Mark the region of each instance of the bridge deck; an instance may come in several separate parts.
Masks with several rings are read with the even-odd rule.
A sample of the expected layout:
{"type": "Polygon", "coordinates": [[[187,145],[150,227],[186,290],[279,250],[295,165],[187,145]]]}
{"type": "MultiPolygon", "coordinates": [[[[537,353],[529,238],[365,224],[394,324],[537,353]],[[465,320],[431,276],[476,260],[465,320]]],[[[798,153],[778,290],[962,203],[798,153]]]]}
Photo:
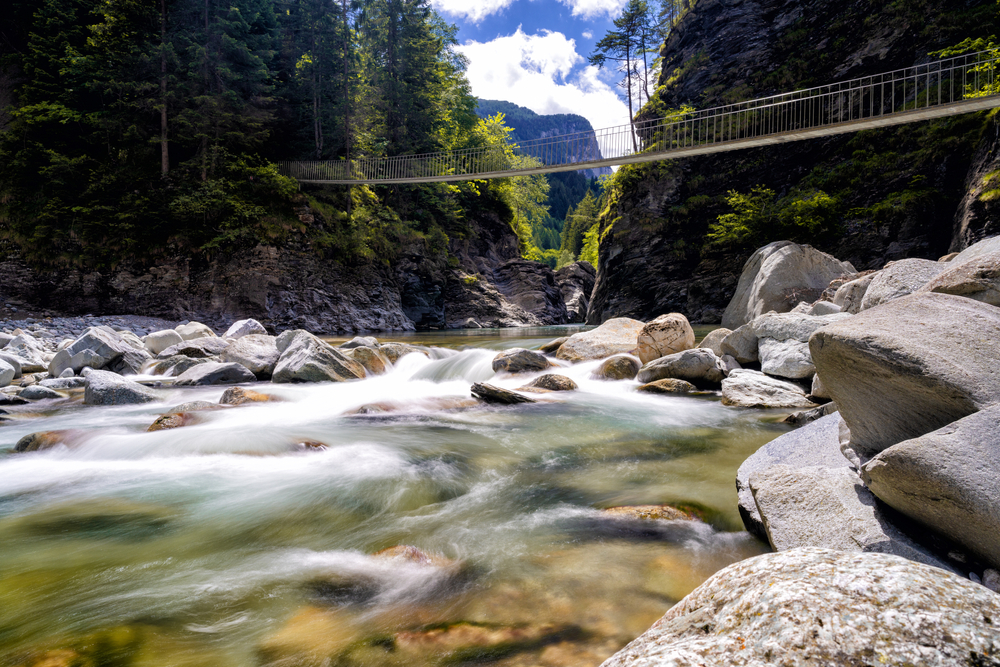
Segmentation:
{"type": "Polygon", "coordinates": [[[355,185],[446,182],[551,173],[689,157],[783,143],[928,120],[1000,107],[1000,87],[996,81],[1000,54],[986,51],[850,81],[705,110],[680,113],[670,118],[516,144],[509,149],[476,149],[420,155],[323,162],[280,162],[281,172],[303,183],[355,185]]]}

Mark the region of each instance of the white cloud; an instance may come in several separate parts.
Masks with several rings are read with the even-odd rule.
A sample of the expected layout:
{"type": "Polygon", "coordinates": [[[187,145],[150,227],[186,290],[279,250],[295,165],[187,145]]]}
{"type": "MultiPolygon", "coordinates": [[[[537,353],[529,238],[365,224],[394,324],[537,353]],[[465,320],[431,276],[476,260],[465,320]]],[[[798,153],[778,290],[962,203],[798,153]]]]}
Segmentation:
{"type": "Polygon", "coordinates": [[[593,37],[593,32],[589,30],[584,30],[581,34],[583,38],[588,39],[592,39],[593,37]]]}
{"type": "Polygon", "coordinates": [[[514,34],[500,37],[485,43],[471,41],[456,48],[470,58],[467,74],[474,95],[483,99],[504,100],[526,107],[539,114],[573,113],[586,117],[596,129],[628,124],[628,109],[610,85],[602,79],[597,68],[585,64],[585,60],[576,50],[576,41],[558,32],[527,35],[519,27],[514,34]]]}
{"type": "Polygon", "coordinates": [[[560,2],[570,8],[572,15],[584,18],[590,19],[605,15],[609,17],[613,17],[617,16],[628,0],[560,0],[560,2]]]}
{"type": "Polygon", "coordinates": [[[517,0],[431,0],[431,4],[439,11],[450,16],[462,18],[478,23],[486,17],[502,11],[517,0]]]}

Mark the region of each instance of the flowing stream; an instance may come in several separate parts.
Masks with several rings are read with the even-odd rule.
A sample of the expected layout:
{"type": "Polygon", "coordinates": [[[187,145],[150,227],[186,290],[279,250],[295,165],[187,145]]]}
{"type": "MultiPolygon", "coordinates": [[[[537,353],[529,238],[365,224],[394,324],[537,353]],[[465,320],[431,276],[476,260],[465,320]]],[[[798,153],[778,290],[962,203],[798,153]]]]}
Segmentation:
{"type": "Polygon", "coordinates": [[[677,397],[636,393],[637,382],[593,381],[594,361],[554,370],[578,382],[579,391],[535,395],[537,404],[508,407],[470,405],[470,384],[482,380],[513,390],[535,376],[494,376],[490,363],[498,348],[534,347],[575,329],[557,328],[380,338],[437,346],[431,357],[407,355],[385,375],[351,383],[256,386],[282,401],[198,413],[199,423],[147,434],[146,429],[168,407],[194,400],[218,401],[225,387],[168,389],[165,403],[101,408],[83,406],[79,398],[36,405],[0,426],[0,665],[70,664],[168,666],[463,664],[464,660],[502,665],[596,665],[637,635],[718,568],[766,550],[741,528],[733,479],[738,465],[760,446],[788,429],[777,422],[782,413],[726,408],[713,396],[677,397]],[[622,521],[601,512],[604,507],[666,503],[694,508],[704,521],[622,521]],[[27,455],[10,453],[26,433],[73,428],[65,446],[27,455]],[[408,544],[431,556],[429,560],[377,557],[377,551],[408,544]]]}

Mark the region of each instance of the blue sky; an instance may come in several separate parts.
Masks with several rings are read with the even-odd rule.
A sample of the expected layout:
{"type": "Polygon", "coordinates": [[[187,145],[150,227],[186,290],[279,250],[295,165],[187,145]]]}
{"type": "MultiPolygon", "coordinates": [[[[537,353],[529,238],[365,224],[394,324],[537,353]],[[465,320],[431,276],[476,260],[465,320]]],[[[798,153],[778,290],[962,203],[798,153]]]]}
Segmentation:
{"type": "Polygon", "coordinates": [[[627,0],[430,0],[431,4],[447,19],[459,26],[460,49],[469,59],[468,77],[476,97],[511,101],[541,114],[574,113],[587,117],[596,128],[628,124],[628,113],[615,88],[616,72],[607,70],[599,71],[586,62],[597,41],[613,26],[611,21],[620,11],[627,0]]]}

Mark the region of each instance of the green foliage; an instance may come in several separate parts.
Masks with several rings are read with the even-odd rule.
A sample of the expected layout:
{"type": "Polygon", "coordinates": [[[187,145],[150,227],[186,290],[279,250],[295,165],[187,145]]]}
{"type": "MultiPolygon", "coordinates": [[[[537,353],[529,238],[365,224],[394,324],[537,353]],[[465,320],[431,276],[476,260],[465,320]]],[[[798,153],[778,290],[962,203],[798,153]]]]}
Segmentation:
{"type": "Polygon", "coordinates": [[[790,240],[800,242],[819,242],[832,240],[840,231],[840,206],[836,199],[822,191],[798,192],[781,199],[777,199],[775,191],[758,184],[748,194],[731,190],[725,200],[734,212],[719,216],[716,222],[711,225],[707,237],[709,244],[735,247],[740,249],[758,247],[776,240],[790,240]]]}
{"type": "Polygon", "coordinates": [[[599,246],[602,235],[600,231],[600,224],[595,224],[587,230],[584,236],[584,241],[579,260],[589,262],[596,269],[598,266],[599,246]]]}
{"type": "Polygon", "coordinates": [[[584,244],[584,234],[597,223],[599,210],[599,203],[593,192],[588,190],[586,194],[577,207],[569,212],[562,232],[560,250],[568,253],[572,261],[579,257],[584,244]]]}

